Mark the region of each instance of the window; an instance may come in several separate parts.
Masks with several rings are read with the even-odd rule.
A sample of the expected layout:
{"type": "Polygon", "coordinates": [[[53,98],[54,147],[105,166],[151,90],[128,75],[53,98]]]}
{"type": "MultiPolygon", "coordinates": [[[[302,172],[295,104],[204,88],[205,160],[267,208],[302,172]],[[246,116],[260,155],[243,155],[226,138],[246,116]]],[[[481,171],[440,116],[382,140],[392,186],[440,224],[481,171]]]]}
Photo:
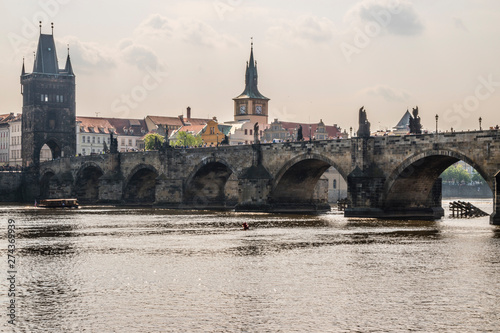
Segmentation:
{"type": "Polygon", "coordinates": [[[210,134],[215,134],[215,130],[214,127],[211,127],[210,130],[210,134]]]}
{"type": "Polygon", "coordinates": [[[125,139],[122,139],[121,141],[121,145],[124,146],[125,144],[125,139]]]}
{"type": "Polygon", "coordinates": [[[247,131],[249,130],[245,129],[244,134],[247,135],[249,133],[247,131]]]}
{"type": "Polygon", "coordinates": [[[337,183],[335,178],[333,181],[333,189],[336,189],[337,183]]]}
{"type": "Polygon", "coordinates": [[[90,143],[90,136],[88,136],[87,139],[87,143],[90,143]]]}
{"type": "Polygon", "coordinates": [[[100,143],[100,137],[97,138],[97,143],[100,143]]]}
{"type": "Polygon", "coordinates": [[[93,135],[92,139],[92,143],[95,143],[95,137],[93,135]]]}
{"type": "Polygon", "coordinates": [[[85,136],[82,136],[82,143],[85,143],[85,136]]]}
{"type": "Polygon", "coordinates": [[[128,144],[130,146],[132,146],[132,139],[129,139],[128,144]]]}
{"type": "Polygon", "coordinates": [[[82,155],[85,155],[86,153],[86,151],[84,147],[82,150],[82,155]]]}

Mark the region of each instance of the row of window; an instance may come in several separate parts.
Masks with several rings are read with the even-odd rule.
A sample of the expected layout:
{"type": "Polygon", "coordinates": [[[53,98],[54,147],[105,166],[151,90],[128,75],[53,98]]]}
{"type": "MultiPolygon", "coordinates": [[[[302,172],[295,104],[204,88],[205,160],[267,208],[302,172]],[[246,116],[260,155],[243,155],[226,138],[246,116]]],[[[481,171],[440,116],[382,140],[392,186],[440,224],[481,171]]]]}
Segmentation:
{"type": "Polygon", "coordinates": [[[11,145],[20,145],[21,143],[21,136],[15,136],[11,138],[11,145]]]}
{"type": "MultiPolygon", "coordinates": [[[[249,131],[249,135],[253,135],[253,131],[251,128],[250,130],[246,129],[244,131],[245,136],[246,135],[248,135],[248,131],[249,131]]],[[[261,129],[260,131],[260,136],[264,135],[263,134],[263,132],[261,129]]]]}
{"type": "MultiPolygon", "coordinates": [[[[96,137],[94,136],[82,136],[82,143],[88,142],[86,143],[91,143],[90,141],[92,140],[92,144],[93,143],[96,143],[96,137]]],[[[97,142],[99,145],[101,142],[101,137],[97,137],[97,142]]],[[[110,139],[108,136],[107,140],[107,144],[110,144],[110,139]]],[[[103,143],[105,142],[105,138],[104,137],[102,141],[103,143]]]]}
{"type": "Polygon", "coordinates": [[[12,150],[11,153],[11,159],[20,159],[21,157],[21,150],[12,150]]]}
{"type": "Polygon", "coordinates": [[[50,102],[63,103],[64,101],[64,96],[62,95],[54,95],[44,94],[40,94],[40,101],[43,102],[50,102]]]}

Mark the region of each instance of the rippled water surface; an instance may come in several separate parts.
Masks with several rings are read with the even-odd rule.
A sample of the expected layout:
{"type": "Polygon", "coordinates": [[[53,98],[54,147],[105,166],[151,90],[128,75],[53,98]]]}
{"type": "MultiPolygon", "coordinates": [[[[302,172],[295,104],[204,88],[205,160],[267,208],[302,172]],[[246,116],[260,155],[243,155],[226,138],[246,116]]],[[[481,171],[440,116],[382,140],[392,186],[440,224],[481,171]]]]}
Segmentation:
{"type": "MultiPolygon", "coordinates": [[[[51,210],[20,206],[0,206],[2,227],[0,252],[4,261],[4,275],[7,276],[7,218],[15,219],[17,229],[16,274],[16,327],[7,323],[7,279],[1,279],[2,319],[0,330],[7,332],[349,332],[415,331],[420,332],[498,332],[500,328],[500,227],[489,225],[488,218],[464,219],[445,218],[440,221],[387,221],[367,219],[348,219],[334,212],[325,215],[309,216],[206,212],[107,207],[86,207],[76,210],[51,210]],[[243,222],[250,224],[250,231],[240,230],[243,222]]],[[[491,213],[491,200],[474,202],[491,213]]]]}

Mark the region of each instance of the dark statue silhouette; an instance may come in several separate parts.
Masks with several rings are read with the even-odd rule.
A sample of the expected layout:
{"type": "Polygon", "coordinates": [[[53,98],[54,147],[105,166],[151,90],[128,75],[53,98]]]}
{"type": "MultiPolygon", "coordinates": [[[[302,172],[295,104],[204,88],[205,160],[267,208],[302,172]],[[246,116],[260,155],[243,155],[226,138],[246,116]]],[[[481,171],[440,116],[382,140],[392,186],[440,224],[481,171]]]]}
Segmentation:
{"type": "Polygon", "coordinates": [[[421,121],[419,116],[418,115],[418,105],[415,109],[414,107],[412,113],[413,113],[413,117],[410,116],[409,121],[409,126],[410,134],[421,134],[422,132],[422,126],[420,122],[421,121]]]}
{"type": "Polygon", "coordinates": [[[370,123],[367,119],[366,111],[364,110],[364,106],[359,109],[359,127],[357,132],[357,136],[360,137],[365,138],[370,137],[370,123]]]}

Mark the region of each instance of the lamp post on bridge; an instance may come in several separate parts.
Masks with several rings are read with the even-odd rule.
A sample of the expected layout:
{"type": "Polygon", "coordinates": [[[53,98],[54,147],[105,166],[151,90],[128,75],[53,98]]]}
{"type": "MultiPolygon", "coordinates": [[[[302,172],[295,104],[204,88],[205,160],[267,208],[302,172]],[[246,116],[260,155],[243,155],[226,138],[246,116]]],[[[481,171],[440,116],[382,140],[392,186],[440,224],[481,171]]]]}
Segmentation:
{"type": "Polygon", "coordinates": [[[482,119],[483,118],[479,117],[479,130],[482,131],[481,122],[482,124],[482,119]]]}
{"type": "Polygon", "coordinates": [[[438,132],[438,120],[439,116],[436,114],[435,118],[436,122],[436,136],[438,132]]]}
{"type": "Polygon", "coordinates": [[[353,129],[351,125],[350,130],[350,138],[352,138],[352,129],[353,129]]]}

